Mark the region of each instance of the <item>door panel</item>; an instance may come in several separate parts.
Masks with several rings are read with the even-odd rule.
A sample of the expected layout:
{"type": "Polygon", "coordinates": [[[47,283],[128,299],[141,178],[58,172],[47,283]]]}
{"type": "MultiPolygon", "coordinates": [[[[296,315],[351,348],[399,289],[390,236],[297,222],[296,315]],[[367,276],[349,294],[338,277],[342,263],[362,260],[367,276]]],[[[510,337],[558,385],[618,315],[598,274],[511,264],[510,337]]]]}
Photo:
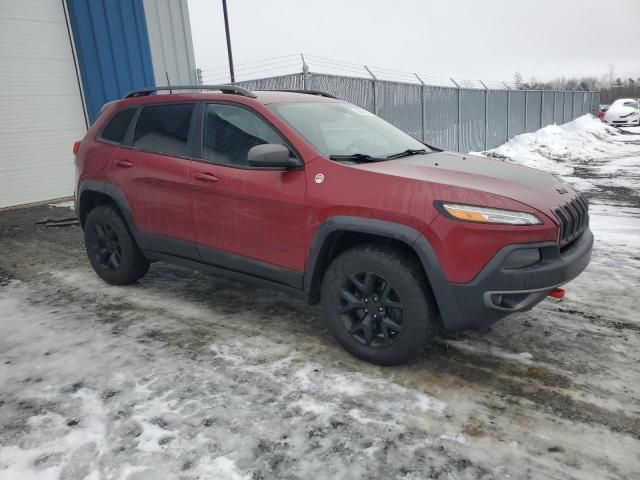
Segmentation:
{"type": "Polygon", "coordinates": [[[207,262],[228,268],[244,270],[248,273],[300,287],[306,258],[304,227],[306,219],[305,195],[306,183],[304,170],[274,171],[253,169],[248,166],[247,153],[253,146],[272,143],[288,146],[281,135],[253,110],[224,103],[203,105],[202,141],[199,150],[203,160],[193,162],[190,177],[192,191],[193,213],[200,257],[207,262]]]}
{"type": "Polygon", "coordinates": [[[306,246],[303,231],[306,219],[305,197],[306,183],[303,171],[263,171],[244,169],[194,162],[191,177],[193,208],[200,254],[203,260],[219,264],[217,252],[212,249],[233,253],[299,272],[304,272],[306,246]],[[199,174],[209,174],[218,178],[217,182],[202,181],[195,177],[199,174]]]}
{"type": "Polygon", "coordinates": [[[146,242],[145,248],[190,258],[198,258],[190,195],[189,176],[192,161],[187,157],[192,155],[191,126],[195,104],[184,104],[172,103],[143,107],[138,116],[135,127],[128,142],[132,147],[120,149],[120,154],[114,160],[113,170],[123,177],[132,177],[135,190],[136,199],[135,220],[146,242]]]}

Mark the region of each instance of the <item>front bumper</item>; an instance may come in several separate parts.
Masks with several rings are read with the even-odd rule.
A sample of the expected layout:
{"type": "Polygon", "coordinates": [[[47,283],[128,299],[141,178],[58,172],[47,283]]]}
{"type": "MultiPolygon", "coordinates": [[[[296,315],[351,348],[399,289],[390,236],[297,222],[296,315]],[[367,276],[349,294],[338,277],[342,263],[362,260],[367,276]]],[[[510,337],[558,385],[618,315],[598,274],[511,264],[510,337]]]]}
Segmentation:
{"type": "Polygon", "coordinates": [[[627,119],[619,119],[613,120],[605,119],[604,122],[605,124],[618,127],[627,126],[637,126],[639,125],[639,121],[637,117],[636,116],[633,120],[627,119]]]}
{"type": "Polygon", "coordinates": [[[455,306],[451,309],[457,313],[456,318],[443,318],[443,323],[446,330],[453,331],[485,327],[511,313],[523,311],[530,309],[544,299],[552,289],[571,281],[585,269],[590,261],[594,238],[588,227],[582,235],[568,246],[561,248],[553,242],[509,245],[500,250],[475,278],[467,284],[449,284],[455,306]],[[538,248],[541,256],[540,261],[531,266],[522,268],[504,268],[505,261],[513,251],[538,248]]]}

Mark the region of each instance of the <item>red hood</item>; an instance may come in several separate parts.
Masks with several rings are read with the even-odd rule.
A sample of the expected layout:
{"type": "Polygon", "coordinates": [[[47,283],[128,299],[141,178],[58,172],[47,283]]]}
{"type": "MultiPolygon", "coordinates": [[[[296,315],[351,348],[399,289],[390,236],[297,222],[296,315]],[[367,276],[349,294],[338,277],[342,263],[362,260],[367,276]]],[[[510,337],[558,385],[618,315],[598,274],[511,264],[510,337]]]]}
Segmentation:
{"type": "Polygon", "coordinates": [[[476,190],[508,198],[527,205],[544,213],[548,213],[557,206],[565,203],[574,196],[574,190],[567,184],[553,176],[538,170],[491,158],[451,152],[440,152],[375,163],[365,163],[353,166],[364,170],[428,182],[476,190]]]}

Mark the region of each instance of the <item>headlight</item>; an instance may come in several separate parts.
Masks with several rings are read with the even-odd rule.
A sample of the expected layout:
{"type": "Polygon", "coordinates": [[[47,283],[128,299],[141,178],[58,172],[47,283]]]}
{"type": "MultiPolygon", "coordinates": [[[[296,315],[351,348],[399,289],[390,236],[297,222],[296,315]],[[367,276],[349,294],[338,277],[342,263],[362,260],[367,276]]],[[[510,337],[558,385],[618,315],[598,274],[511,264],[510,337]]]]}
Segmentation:
{"type": "Polygon", "coordinates": [[[632,112],[626,115],[623,115],[619,117],[621,118],[625,118],[635,115],[639,114],[638,113],[637,111],[633,112],[632,112]]]}
{"type": "Polygon", "coordinates": [[[450,218],[458,220],[479,223],[519,225],[533,225],[542,224],[539,218],[532,214],[524,212],[505,210],[479,206],[439,202],[436,204],[441,212],[450,218]]]}

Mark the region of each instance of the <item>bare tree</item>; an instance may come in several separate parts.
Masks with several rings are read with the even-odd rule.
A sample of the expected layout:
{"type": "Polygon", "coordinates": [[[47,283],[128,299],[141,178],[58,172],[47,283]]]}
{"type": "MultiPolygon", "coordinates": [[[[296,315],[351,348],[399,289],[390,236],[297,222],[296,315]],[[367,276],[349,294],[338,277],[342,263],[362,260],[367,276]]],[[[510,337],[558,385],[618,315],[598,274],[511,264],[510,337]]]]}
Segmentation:
{"type": "Polygon", "coordinates": [[[518,71],[517,70],[514,74],[513,78],[513,82],[517,90],[518,89],[522,89],[523,82],[523,78],[520,72],[518,71]]]}

